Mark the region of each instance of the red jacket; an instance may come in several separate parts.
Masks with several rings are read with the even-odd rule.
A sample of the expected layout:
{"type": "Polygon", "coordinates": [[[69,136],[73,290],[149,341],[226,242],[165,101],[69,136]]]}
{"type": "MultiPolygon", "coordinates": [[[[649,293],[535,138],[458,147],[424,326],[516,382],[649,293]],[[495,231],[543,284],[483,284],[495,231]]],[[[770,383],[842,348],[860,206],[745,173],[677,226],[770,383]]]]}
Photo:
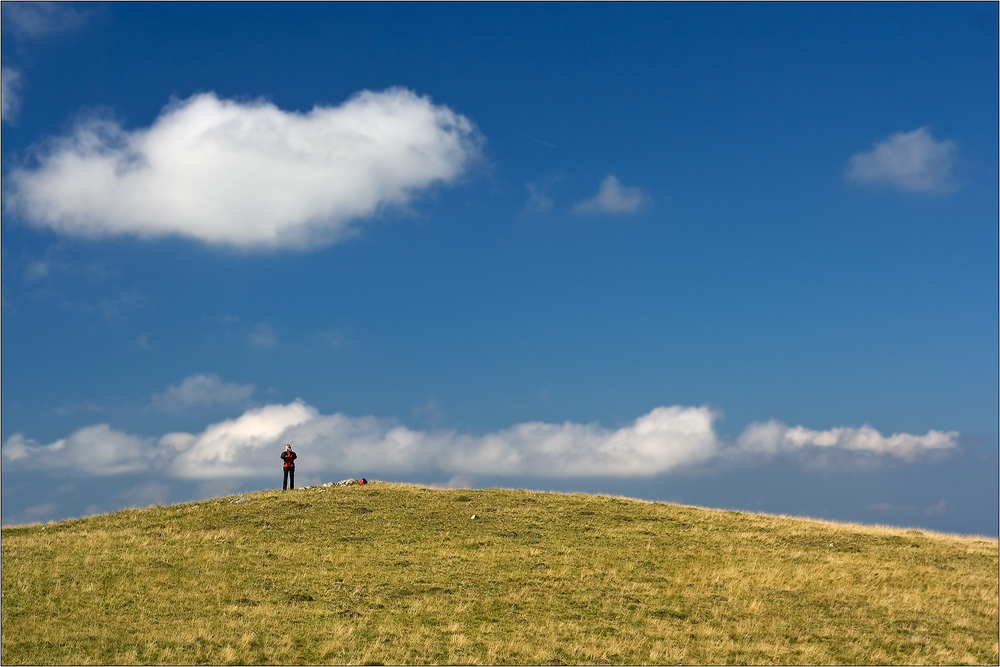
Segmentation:
{"type": "Polygon", "coordinates": [[[295,467],[294,460],[298,456],[292,451],[284,451],[280,454],[280,458],[284,461],[284,467],[295,467]]]}

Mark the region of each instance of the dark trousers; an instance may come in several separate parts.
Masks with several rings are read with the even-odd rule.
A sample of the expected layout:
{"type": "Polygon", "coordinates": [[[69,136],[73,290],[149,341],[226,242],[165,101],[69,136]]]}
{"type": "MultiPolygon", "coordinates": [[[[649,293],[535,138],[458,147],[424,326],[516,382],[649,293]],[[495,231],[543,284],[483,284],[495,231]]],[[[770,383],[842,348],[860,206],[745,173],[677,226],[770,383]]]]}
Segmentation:
{"type": "Polygon", "coordinates": [[[294,465],[290,467],[284,467],[283,490],[287,490],[289,487],[294,490],[294,474],[295,470],[294,465]]]}

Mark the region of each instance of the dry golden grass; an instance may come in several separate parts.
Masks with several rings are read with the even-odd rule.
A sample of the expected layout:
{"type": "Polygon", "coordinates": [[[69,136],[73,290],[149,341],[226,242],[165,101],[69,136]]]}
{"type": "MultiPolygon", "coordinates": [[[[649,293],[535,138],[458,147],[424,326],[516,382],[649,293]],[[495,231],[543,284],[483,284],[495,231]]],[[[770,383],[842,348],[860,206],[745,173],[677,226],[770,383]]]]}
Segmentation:
{"type": "Polygon", "coordinates": [[[655,664],[998,664],[998,543],[991,539],[713,510],[603,496],[569,495],[507,490],[453,491],[377,483],[368,486],[254,493],[238,504],[234,497],[2,530],[2,661],[6,664],[272,664],[276,663],[655,664]]]}

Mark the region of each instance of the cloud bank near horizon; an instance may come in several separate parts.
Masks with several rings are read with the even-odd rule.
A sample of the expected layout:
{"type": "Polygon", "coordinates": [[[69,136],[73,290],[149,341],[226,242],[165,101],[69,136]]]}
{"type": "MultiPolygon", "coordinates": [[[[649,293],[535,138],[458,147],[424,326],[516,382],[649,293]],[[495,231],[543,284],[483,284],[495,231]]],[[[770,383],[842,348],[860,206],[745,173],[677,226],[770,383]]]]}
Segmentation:
{"type": "Polygon", "coordinates": [[[243,102],[220,99],[211,91],[169,104],[149,128],[128,131],[113,120],[94,118],[79,124],[70,136],[51,140],[37,154],[38,167],[11,171],[8,208],[24,214],[29,223],[65,234],[93,237],[124,234],[147,238],[176,235],[216,245],[244,248],[305,248],[337,242],[355,233],[358,221],[372,216],[387,207],[406,205],[417,191],[456,180],[479,155],[483,139],[469,119],[401,87],[378,92],[361,91],[339,106],[317,106],[307,113],[284,111],[266,101],[243,102]]]}
{"type": "Polygon", "coordinates": [[[273,474],[283,443],[292,442],[311,475],[361,470],[369,474],[437,472],[453,475],[557,477],[644,477],[788,455],[806,457],[806,464],[829,465],[828,453],[837,452],[841,457],[897,459],[908,463],[933,453],[956,449],[959,432],[930,431],[922,436],[903,433],[884,436],[869,426],[818,431],[774,421],[750,424],[732,443],[721,440],[712,425],[717,415],[705,407],[661,406],[620,429],[605,429],[596,424],[527,422],[485,435],[462,434],[452,430],[414,431],[391,419],[326,415],[299,399],[287,404],[271,404],[245,411],[241,416],[209,425],[202,433],[171,432],[157,439],[130,434],[100,424],[80,429],[68,437],[49,444],[40,444],[18,432],[1,446],[4,466],[103,475],[148,472],[181,479],[254,478],[273,474]]]}

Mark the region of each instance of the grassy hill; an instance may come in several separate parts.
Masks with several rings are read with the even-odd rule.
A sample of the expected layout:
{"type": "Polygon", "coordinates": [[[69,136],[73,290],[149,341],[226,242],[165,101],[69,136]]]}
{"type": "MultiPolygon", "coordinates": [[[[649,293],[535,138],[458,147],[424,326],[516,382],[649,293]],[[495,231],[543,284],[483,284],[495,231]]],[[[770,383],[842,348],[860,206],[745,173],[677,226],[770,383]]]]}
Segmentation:
{"type": "Polygon", "coordinates": [[[212,663],[473,663],[590,664],[701,663],[998,664],[998,540],[707,509],[610,497],[505,490],[455,491],[375,482],[364,486],[272,491],[2,530],[2,663],[7,664],[212,663]]]}

